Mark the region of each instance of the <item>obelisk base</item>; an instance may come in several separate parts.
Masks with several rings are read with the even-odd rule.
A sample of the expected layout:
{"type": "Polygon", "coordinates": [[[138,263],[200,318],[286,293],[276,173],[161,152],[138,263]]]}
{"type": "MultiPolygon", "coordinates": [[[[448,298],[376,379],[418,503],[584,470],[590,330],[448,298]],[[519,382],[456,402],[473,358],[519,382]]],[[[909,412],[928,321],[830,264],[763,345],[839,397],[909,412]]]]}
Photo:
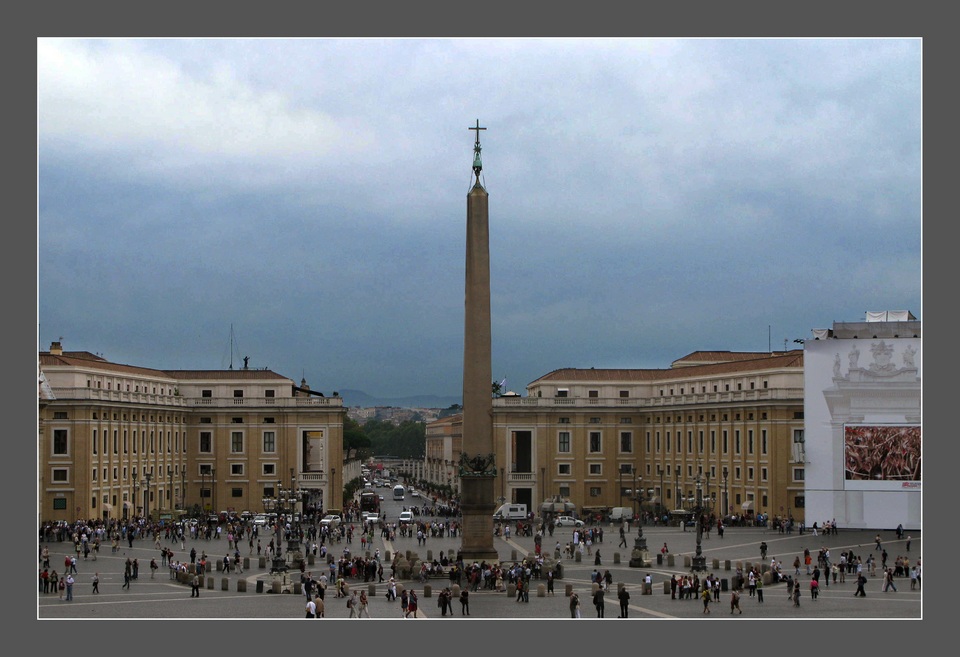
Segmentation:
{"type": "Polygon", "coordinates": [[[462,478],[462,492],[460,506],[462,522],[462,541],[460,553],[465,564],[476,562],[500,562],[500,556],[494,546],[493,525],[493,516],[496,506],[492,499],[495,476],[471,476],[462,478]]]}

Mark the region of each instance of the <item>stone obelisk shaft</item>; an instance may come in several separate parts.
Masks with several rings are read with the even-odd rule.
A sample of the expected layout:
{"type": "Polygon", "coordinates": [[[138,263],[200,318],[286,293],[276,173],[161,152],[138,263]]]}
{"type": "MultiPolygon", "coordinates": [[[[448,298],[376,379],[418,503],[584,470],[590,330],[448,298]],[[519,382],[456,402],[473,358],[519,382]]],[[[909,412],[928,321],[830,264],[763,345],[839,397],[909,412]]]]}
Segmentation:
{"type": "MultiPolygon", "coordinates": [[[[462,450],[469,458],[494,454],[492,408],[492,385],[489,238],[488,194],[478,181],[468,193],[467,210],[463,400],[462,450]]],[[[463,524],[462,555],[465,562],[498,560],[498,554],[493,545],[493,525],[495,474],[476,474],[461,477],[462,490],[461,507],[463,524]]]]}

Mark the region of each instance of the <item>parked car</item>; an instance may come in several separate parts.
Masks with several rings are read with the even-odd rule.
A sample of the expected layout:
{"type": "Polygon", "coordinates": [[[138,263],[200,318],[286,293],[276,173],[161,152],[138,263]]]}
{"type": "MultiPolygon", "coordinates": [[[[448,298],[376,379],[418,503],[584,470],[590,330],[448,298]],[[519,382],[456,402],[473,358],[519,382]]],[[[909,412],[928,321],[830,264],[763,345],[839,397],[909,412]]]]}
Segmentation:
{"type": "Polygon", "coordinates": [[[328,514],[320,522],[321,526],[325,526],[336,527],[340,524],[342,519],[339,515],[335,514],[328,514]]]}
{"type": "Polygon", "coordinates": [[[420,497],[420,493],[418,491],[414,490],[410,493],[411,495],[411,497],[415,497],[416,498],[420,497]]]}
{"type": "Polygon", "coordinates": [[[568,526],[581,527],[585,524],[583,521],[572,517],[573,516],[558,516],[554,522],[556,527],[568,526]]]}

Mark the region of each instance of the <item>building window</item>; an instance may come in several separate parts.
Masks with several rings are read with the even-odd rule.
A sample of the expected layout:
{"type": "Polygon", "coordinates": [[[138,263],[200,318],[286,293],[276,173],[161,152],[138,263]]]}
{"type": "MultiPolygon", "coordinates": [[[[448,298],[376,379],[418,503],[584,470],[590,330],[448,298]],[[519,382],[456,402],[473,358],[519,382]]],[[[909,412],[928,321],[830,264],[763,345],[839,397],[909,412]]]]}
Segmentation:
{"type": "Polygon", "coordinates": [[[589,475],[602,475],[602,468],[601,464],[597,463],[590,463],[589,466],[589,475]]]}
{"type": "Polygon", "coordinates": [[[68,415],[66,411],[55,411],[53,417],[53,419],[58,420],[66,420],[68,419],[68,415]]]}
{"type": "Polygon", "coordinates": [[[571,463],[559,463],[558,466],[558,474],[560,475],[569,476],[571,473],[571,463]]]}
{"type": "Polygon", "coordinates": [[[754,481],[754,468],[752,467],[748,467],[748,481],[754,481]]]}
{"type": "Polygon", "coordinates": [[[688,430],[687,435],[687,449],[688,453],[693,453],[693,432],[688,430]]]}
{"type": "Polygon", "coordinates": [[[740,455],[741,451],[740,429],[735,430],[735,454],[740,455]]]}
{"type": "Polygon", "coordinates": [[[623,424],[632,424],[632,418],[628,417],[623,417],[621,418],[620,419],[620,423],[623,424]]]}
{"type": "Polygon", "coordinates": [[[205,431],[201,431],[199,437],[199,453],[212,453],[212,433],[205,431]]]}
{"type": "Polygon", "coordinates": [[[568,417],[561,417],[558,419],[558,423],[563,424],[569,424],[570,422],[570,418],[568,417]]]}
{"type": "Polygon", "coordinates": [[[556,393],[556,397],[561,398],[566,398],[568,395],[568,389],[558,389],[556,393]]]}
{"type": "Polygon", "coordinates": [[[276,451],[276,439],[274,431],[264,431],[263,434],[263,452],[272,453],[276,451]]]}
{"type": "Polygon", "coordinates": [[[629,391],[625,390],[620,390],[619,393],[619,397],[622,398],[629,398],[629,391]]]}
{"type": "Polygon", "coordinates": [[[656,433],[656,452],[659,453],[661,452],[661,440],[660,433],[658,430],[656,433]]]}
{"type": "Polygon", "coordinates": [[[632,438],[632,432],[620,432],[620,451],[623,453],[632,453],[633,449],[632,438]]]}
{"type": "Polygon", "coordinates": [[[561,497],[568,498],[570,497],[570,486],[562,485],[558,487],[559,494],[561,497]]]}
{"type": "Polygon", "coordinates": [[[767,454],[767,430],[762,428],[761,433],[761,453],[765,455],[767,454]]]}
{"type": "Polygon", "coordinates": [[[716,442],[716,431],[711,429],[710,436],[710,443],[711,447],[710,448],[712,453],[715,453],[717,451],[716,442]]]}
{"type": "Polygon", "coordinates": [[[273,417],[265,417],[263,420],[264,423],[275,423],[275,418],[273,417]]]}
{"type": "Polygon", "coordinates": [[[231,476],[242,476],[244,471],[244,466],[240,463],[232,463],[230,467],[231,467],[231,476]]]}
{"type": "Polygon", "coordinates": [[[97,480],[98,473],[98,469],[93,467],[92,472],[92,481],[96,482],[97,480]]]}
{"type": "Polygon", "coordinates": [[[592,398],[595,399],[599,397],[599,394],[597,390],[589,390],[588,393],[588,398],[592,398]]]}
{"type": "Polygon", "coordinates": [[[651,435],[649,431],[647,431],[646,434],[646,448],[647,452],[651,452],[651,435]]]}
{"type": "Polygon", "coordinates": [[[231,420],[232,423],[243,423],[243,418],[241,417],[232,417],[231,420]]]}
{"type": "Polygon", "coordinates": [[[53,455],[68,455],[68,431],[65,429],[53,429],[53,455]]]}
{"type": "Polygon", "coordinates": [[[761,480],[763,481],[767,481],[767,468],[762,466],[761,471],[761,480]]]}
{"type": "Polygon", "coordinates": [[[272,463],[263,463],[262,469],[263,475],[268,476],[273,476],[276,472],[276,464],[272,463]]]}
{"type": "Polygon", "coordinates": [[[748,454],[752,455],[754,452],[754,433],[752,429],[748,431],[748,454]]]}
{"type": "Polygon", "coordinates": [[[736,465],[734,475],[735,476],[735,480],[740,480],[741,478],[741,467],[736,465]]]}
{"type": "Polygon", "coordinates": [[[632,465],[628,463],[620,463],[619,466],[619,471],[621,474],[625,474],[632,475],[632,465]]]}
{"type": "Polygon", "coordinates": [[[234,498],[238,498],[243,497],[243,489],[241,488],[232,488],[231,491],[231,496],[234,498]]]}
{"type": "Polygon", "coordinates": [[[242,398],[244,395],[244,391],[241,389],[235,389],[233,392],[233,397],[236,398],[242,398]]]}
{"type": "Polygon", "coordinates": [[[595,431],[593,432],[589,432],[589,453],[597,453],[601,452],[601,433],[595,431]]]}
{"type": "Polygon", "coordinates": [[[590,487],[589,492],[590,497],[599,497],[601,494],[601,488],[599,487],[590,487]]]}
{"type": "Polygon", "coordinates": [[[704,452],[704,433],[701,429],[698,433],[698,440],[699,452],[702,453],[704,452]]]}
{"type": "Polygon", "coordinates": [[[201,391],[201,397],[204,398],[212,398],[212,390],[208,389],[204,389],[202,390],[201,391]]]}
{"type": "Polygon", "coordinates": [[[794,506],[797,508],[805,508],[805,495],[797,495],[794,499],[794,506]]]}
{"type": "Polygon", "coordinates": [[[271,399],[275,397],[275,390],[269,389],[265,391],[265,397],[271,399]]]}
{"type": "Polygon", "coordinates": [[[601,422],[601,418],[599,417],[590,417],[589,422],[589,423],[594,424],[600,424],[601,422]]]}
{"type": "Polygon", "coordinates": [[[723,430],[722,435],[722,445],[723,449],[722,450],[724,454],[728,453],[728,430],[723,430]]]}
{"type": "Polygon", "coordinates": [[[53,510],[63,510],[67,509],[67,502],[66,498],[55,498],[53,501],[53,510]]]}
{"type": "Polygon", "coordinates": [[[804,472],[805,474],[804,468],[793,468],[793,481],[804,481],[804,472]]]}
{"type": "Polygon", "coordinates": [[[202,417],[199,419],[199,423],[208,424],[212,423],[212,418],[208,417],[202,417]]]}
{"type": "Polygon", "coordinates": [[[68,481],[68,469],[64,468],[54,468],[52,471],[52,481],[59,483],[64,483],[68,481]]]}
{"type": "Polygon", "coordinates": [[[231,452],[235,453],[239,453],[243,452],[243,433],[236,431],[231,433],[231,452]]]}
{"type": "Polygon", "coordinates": [[[570,432],[566,431],[561,431],[558,435],[558,452],[563,453],[569,453],[571,450],[571,437],[570,432]]]}
{"type": "Polygon", "coordinates": [[[98,452],[98,430],[94,429],[92,433],[92,451],[95,456],[98,452]]]}

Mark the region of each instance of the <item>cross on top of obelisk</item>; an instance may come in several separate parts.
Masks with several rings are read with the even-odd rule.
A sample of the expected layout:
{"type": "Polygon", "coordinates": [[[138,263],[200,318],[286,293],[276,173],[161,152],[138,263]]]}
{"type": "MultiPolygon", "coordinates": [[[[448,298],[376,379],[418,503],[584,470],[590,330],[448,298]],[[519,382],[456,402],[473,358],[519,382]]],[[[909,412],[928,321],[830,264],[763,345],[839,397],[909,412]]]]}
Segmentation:
{"type": "Polygon", "coordinates": [[[481,156],[480,157],[481,148],[479,138],[479,130],[486,130],[486,127],[479,127],[479,121],[477,118],[476,127],[470,127],[467,129],[475,131],[476,137],[474,148],[475,157],[474,158],[473,168],[476,178],[477,184],[479,184],[479,176],[482,169],[481,156]]]}

